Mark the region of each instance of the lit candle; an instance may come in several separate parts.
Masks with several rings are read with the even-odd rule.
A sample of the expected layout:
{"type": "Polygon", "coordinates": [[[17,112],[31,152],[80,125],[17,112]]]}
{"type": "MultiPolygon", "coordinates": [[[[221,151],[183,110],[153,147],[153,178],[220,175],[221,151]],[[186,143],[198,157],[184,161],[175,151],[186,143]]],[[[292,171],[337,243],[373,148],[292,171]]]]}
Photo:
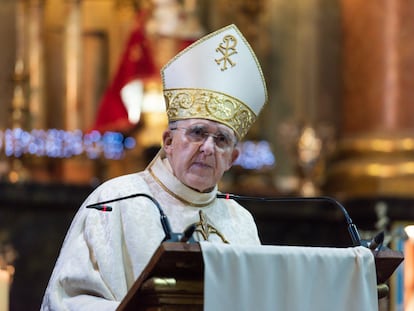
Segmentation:
{"type": "Polygon", "coordinates": [[[0,311],[8,311],[9,309],[9,289],[10,275],[8,271],[0,269],[0,311]]]}

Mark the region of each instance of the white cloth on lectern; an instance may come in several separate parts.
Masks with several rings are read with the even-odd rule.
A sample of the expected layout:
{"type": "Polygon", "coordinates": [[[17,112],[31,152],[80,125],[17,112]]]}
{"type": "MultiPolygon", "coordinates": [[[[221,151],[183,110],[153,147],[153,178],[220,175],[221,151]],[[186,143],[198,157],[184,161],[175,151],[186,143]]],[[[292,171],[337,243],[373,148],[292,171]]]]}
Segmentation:
{"type": "Polygon", "coordinates": [[[204,303],[204,311],[244,311],[256,310],[261,311],[274,310],[289,311],[378,311],[378,302],[374,256],[370,250],[364,247],[336,248],[284,246],[254,246],[228,245],[205,242],[200,242],[205,268],[204,303]]]}

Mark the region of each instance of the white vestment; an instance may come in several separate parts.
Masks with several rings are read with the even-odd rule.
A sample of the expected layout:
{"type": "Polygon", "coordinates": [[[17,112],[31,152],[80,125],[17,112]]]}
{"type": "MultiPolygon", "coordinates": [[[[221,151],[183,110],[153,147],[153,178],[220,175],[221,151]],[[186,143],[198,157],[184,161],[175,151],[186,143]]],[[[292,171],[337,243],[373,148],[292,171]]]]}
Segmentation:
{"type": "MultiPolygon", "coordinates": [[[[173,232],[182,233],[190,224],[200,222],[199,210],[203,211],[206,222],[212,226],[231,244],[254,245],[260,244],[256,225],[251,214],[234,200],[216,199],[217,187],[210,193],[200,193],[189,188],[174,178],[167,160],[158,157],[142,172],[118,177],[105,182],[89,195],[75,216],[64,242],[43,299],[41,310],[77,310],[115,310],[142,271],[165,236],[160,220],[160,214],[155,204],[149,199],[141,196],[112,203],[113,210],[109,212],[86,208],[86,205],[139,193],[145,193],[155,198],[167,216],[173,232]]],[[[223,241],[218,235],[212,233],[207,240],[217,242],[223,241]]],[[[203,239],[199,236],[195,239],[203,239]]]]}

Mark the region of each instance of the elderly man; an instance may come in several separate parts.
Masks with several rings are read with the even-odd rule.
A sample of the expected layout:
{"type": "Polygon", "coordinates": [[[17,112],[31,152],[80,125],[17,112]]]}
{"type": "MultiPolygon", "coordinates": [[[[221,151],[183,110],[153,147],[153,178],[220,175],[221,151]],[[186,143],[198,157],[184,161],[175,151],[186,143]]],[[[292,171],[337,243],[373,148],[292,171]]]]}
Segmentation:
{"type": "Polygon", "coordinates": [[[267,93],[261,68],[251,48],[236,26],[230,25],[204,37],[174,57],[162,70],[164,93],[169,121],[169,126],[163,134],[163,148],[144,171],[115,178],[102,184],[87,198],[76,215],[66,237],[43,300],[42,310],[115,310],[142,271],[165,236],[159,213],[153,201],[158,202],[170,222],[173,232],[182,232],[190,225],[194,224],[196,228],[193,236],[194,240],[247,245],[260,245],[256,226],[251,214],[236,202],[231,200],[217,199],[218,188],[217,184],[224,173],[232,166],[238,155],[237,142],[244,137],[267,100],[267,93]],[[127,197],[139,193],[146,194],[112,203],[113,212],[107,213],[85,207],[91,204],[118,198],[127,197]]]}

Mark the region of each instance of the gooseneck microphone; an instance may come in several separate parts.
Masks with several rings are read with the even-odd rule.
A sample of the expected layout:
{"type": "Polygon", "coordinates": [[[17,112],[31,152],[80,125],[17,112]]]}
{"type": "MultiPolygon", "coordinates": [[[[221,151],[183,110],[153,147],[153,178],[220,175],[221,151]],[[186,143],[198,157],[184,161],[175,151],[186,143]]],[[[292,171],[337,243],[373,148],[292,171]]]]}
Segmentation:
{"type": "MultiPolygon", "coordinates": [[[[336,200],[330,197],[263,197],[245,196],[225,193],[227,194],[218,193],[216,198],[223,199],[230,199],[240,201],[273,202],[305,203],[308,202],[326,202],[340,208],[344,216],[348,226],[348,231],[352,240],[353,246],[361,246],[361,239],[355,224],[354,224],[345,207],[336,200]]],[[[194,242],[192,235],[195,231],[195,227],[191,225],[185,229],[184,233],[176,233],[172,232],[170,223],[159,203],[155,198],[145,193],[137,193],[121,197],[118,198],[87,205],[86,208],[92,208],[104,212],[108,212],[112,211],[112,207],[106,205],[106,204],[137,197],[145,197],[152,201],[157,208],[160,214],[160,221],[165,234],[164,241],[171,241],[194,242]]],[[[376,241],[374,238],[374,244],[372,244],[370,248],[372,248],[379,238],[378,236],[376,241]]]]}
{"type": "Polygon", "coordinates": [[[246,201],[269,202],[279,202],[300,203],[304,203],[312,201],[315,202],[326,202],[340,208],[344,216],[348,226],[348,231],[352,240],[353,246],[361,246],[361,239],[355,224],[353,224],[352,220],[344,206],[334,199],[330,197],[275,197],[261,197],[245,196],[230,194],[223,194],[219,193],[221,194],[217,194],[217,198],[238,200],[239,201],[245,200],[246,201]]]}
{"type": "Polygon", "coordinates": [[[106,204],[124,200],[131,199],[137,197],[143,197],[147,198],[152,201],[157,208],[160,214],[160,220],[165,236],[164,241],[181,241],[185,242],[189,241],[192,242],[191,237],[195,230],[195,227],[190,226],[182,233],[176,233],[172,232],[171,226],[169,221],[162,208],[158,201],[153,197],[145,193],[137,193],[126,196],[118,197],[118,198],[87,205],[86,208],[92,208],[100,211],[107,212],[112,211],[112,207],[106,205],[106,204]]]}

